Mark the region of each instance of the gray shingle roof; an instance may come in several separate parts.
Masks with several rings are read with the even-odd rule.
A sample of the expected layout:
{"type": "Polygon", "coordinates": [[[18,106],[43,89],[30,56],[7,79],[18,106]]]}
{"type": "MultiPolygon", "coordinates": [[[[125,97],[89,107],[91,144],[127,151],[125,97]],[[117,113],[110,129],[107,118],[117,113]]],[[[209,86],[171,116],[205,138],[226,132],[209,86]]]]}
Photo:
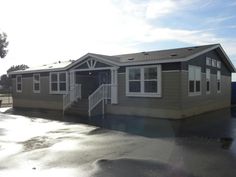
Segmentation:
{"type": "Polygon", "coordinates": [[[152,51],[135,53],[118,55],[112,56],[120,58],[119,62],[120,61],[122,63],[131,62],[146,61],[165,60],[172,60],[189,57],[190,56],[198,53],[214,46],[219,44],[213,44],[211,45],[197,46],[181,48],[172,49],[164,50],[152,51]]]}
{"type": "MultiPolygon", "coordinates": [[[[213,44],[209,45],[197,46],[189,47],[172,49],[164,50],[152,51],[135,53],[118,55],[114,55],[112,56],[99,54],[89,53],[75,61],[75,62],[71,60],[67,61],[59,62],[47,65],[44,65],[40,67],[30,68],[26,70],[13,72],[11,74],[19,73],[20,72],[24,73],[31,72],[31,73],[36,71],[41,72],[49,71],[54,70],[65,70],[82,61],[87,57],[91,56],[100,58],[109,62],[109,61],[118,66],[127,65],[134,65],[138,63],[140,63],[144,64],[147,62],[157,63],[160,62],[175,62],[185,60],[200,54],[219,47],[221,48],[222,52],[224,52],[220,45],[218,44],[213,44]]],[[[223,53],[227,58],[229,67],[231,67],[232,71],[235,71],[234,67],[230,61],[225,53],[223,53]]]]}

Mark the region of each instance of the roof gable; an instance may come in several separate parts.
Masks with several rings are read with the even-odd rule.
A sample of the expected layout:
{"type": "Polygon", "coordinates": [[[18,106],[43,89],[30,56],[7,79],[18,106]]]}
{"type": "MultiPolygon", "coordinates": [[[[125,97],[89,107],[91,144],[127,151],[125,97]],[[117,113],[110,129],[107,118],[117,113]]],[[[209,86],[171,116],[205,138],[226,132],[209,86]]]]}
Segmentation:
{"type": "Polygon", "coordinates": [[[93,69],[99,69],[104,68],[117,67],[119,64],[109,60],[108,58],[101,57],[100,55],[94,54],[86,54],[86,55],[82,57],[75,62],[68,66],[67,67],[69,70],[74,69],[86,70],[93,69]]]}

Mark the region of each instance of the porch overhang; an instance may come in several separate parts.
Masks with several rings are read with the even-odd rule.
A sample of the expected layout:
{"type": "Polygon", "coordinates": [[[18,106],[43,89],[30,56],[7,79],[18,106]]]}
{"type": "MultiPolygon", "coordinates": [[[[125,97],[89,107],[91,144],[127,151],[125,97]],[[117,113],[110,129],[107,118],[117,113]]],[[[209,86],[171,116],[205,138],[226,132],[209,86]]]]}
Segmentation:
{"type": "Polygon", "coordinates": [[[95,54],[88,53],[79,59],[75,62],[66,67],[66,70],[73,71],[84,71],[97,70],[114,69],[118,69],[119,67],[119,63],[116,61],[114,61],[114,57],[111,56],[111,59],[107,58],[110,56],[106,56],[106,59],[104,56],[95,54]]]}

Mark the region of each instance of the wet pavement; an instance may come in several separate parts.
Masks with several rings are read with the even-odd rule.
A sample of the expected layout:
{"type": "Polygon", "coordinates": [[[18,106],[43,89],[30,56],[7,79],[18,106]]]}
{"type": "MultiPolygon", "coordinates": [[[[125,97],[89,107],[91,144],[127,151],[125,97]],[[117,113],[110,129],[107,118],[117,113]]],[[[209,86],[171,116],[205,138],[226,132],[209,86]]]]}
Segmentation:
{"type": "Polygon", "coordinates": [[[153,177],[161,176],[170,177],[180,176],[185,177],[215,177],[220,176],[235,177],[236,171],[235,167],[236,159],[236,144],[234,140],[236,137],[236,111],[234,108],[221,110],[178,121],[133,117],[108,116],[103,118],[84,119],[73,116],[62,117],[58,114],[54,112],[49,113],[47,112],[9,110],[1,108],[0,112],[0,176],[8,177],[23,176],[53,176],[53,175],[69,177],[75,176],[88,177],[116,177],[120,176],[125,177],[153,177]]]}

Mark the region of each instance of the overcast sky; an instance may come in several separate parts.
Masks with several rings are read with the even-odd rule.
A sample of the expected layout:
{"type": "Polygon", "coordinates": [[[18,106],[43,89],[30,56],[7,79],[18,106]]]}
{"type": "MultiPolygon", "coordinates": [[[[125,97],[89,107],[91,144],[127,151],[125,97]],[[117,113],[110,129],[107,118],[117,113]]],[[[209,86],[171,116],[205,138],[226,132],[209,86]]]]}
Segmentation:
{"type": "Polygon", "coordinates": [[[215,43],[220,43],[236,66],[236,0],[128,0],[0,0],[0,31],[7,32],[9,43],[9,53],[4,59],[0,59],[0,74],[4,74],[10,66],[18,64],[26,64],[30,66],[36,66],[61,60],[77,59],[88,52],[94,53],[111,54],[117,54],[133,52],[163,49],[215,43]]]}

